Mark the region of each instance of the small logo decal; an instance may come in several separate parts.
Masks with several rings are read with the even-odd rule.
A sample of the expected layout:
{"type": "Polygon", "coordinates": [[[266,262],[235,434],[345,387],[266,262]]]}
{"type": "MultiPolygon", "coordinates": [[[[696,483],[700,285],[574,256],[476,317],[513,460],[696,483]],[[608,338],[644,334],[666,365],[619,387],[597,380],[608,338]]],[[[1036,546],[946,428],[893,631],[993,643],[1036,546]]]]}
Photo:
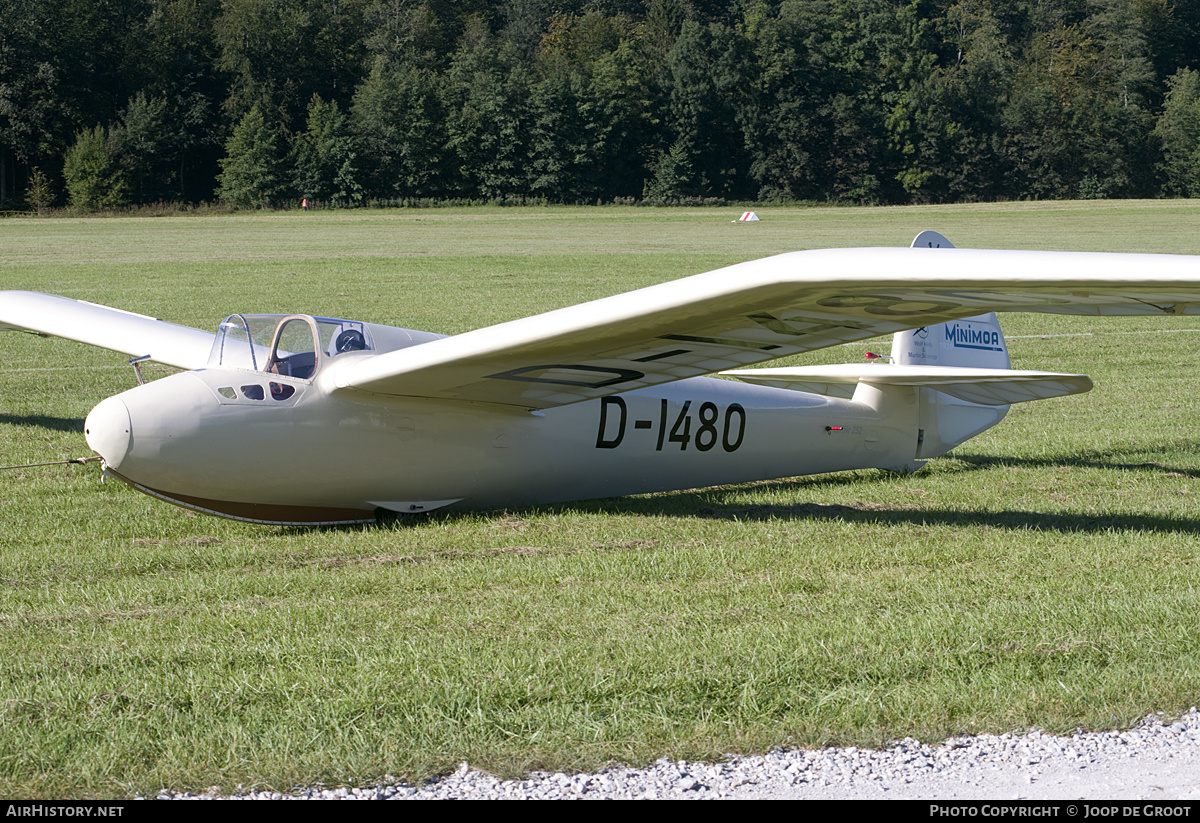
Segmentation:
{"type": "Polygon", "coordinates": [[[943,347],[954,348],[964,348],[1000,352],[1004,351],[1002,338],[997,330],[990,328],[977,329],[969,325],[959,325],[955,323],[946,323],[945,328],[945,338],[943,342],[943,347]]]}

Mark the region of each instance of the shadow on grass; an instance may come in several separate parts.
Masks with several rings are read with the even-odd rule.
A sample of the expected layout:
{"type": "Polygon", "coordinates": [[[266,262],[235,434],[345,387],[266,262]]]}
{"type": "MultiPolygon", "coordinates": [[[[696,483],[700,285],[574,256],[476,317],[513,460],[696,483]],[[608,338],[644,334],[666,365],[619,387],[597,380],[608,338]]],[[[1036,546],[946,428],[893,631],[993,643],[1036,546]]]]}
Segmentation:
{"type": "Polygon", "coordinates": [[[41,415],[30,415],[26,416],[16,415],[0,414],[0,424],[43,428],[57,431],[77,433],[83,433],[85,421],[81,418],[64,418],[41,415]]]}
{"type": "Polygon", "coordinates": [[[953,455],[947,460],[968,464],[962,470],[986,470],[1009,467],[1037,469],[1067,467],[1072,468],[1102,470],[1143,471],[1200,479],[1200,469],[1188,467],[1171,466],[1157,461],[1119,462],[1121,457],[1127,455],[1143,456],[1168,453],[1177,454],[1180,447],[1162,447],[1151,449],[1140,448],[1136,449],[1107,451],[1102,453],[1087,453],[1066,457],[1028,458],[975,455],[953,455]]]}
{"type": "Polygon", "coordinates": [[[743,521],[759,521],[776,519],[823,520],[879,525],[956,526],[977,526],[1009,530],[1066,533],[1098,533],[1112,531],[1149,532],[1194,535],[1200,534],[1200,520],[1144,515],[1120,514],[1086,515],[1067,512],[997,511],[962,510],[923,507],[912,509],[893,508],[882,504],[862,504],[854,505],[803,503],[791,505],[703,507],[693,512],[697,518],[743,521]]]}
{"type": "Polygon", "coordinates": [[[319,530],[352,530],[399,529],[476,517],[535,517],[547,513],[612,516],[641,516],[756,521],[775,519],[808,520],[837,520],[877,525],[970,526],[1066,533],[1094,533],[1112,530],[1200,535],[1200,519],[1130,514],[1084,515],[1068,511],[1042,512],[1019,510],[940,509],[920,503],[888,504],[855,500],[849,505],[839,503],[747,504],[746,494],[762,493],[776,498],[811,496],[815,490],[835,493],[843,487],[874,483],[920,483],[930,478],[1008,469],[1046,469],[1113,470],[1154,473],[1177,477],[1200,478],[1200,469],[1166,464],[1158,461],[1136,460],[1161,454],[1177,457],[1180,450],[1189,451],[1198,448],[1190,442],[1151,448],[1142,447],[1042,457],[1024,457],[953,454],[931,461],[927,470],[906,475],[877,470],[864,470],[634,496],[597,499],[481,512],[437,511],[413,515],[377,510],[375,523],[310,527],[302,526],[281,527],[282,532],[298,534],[319,530]]]}
{"type": "MultiPolygon", "coordinates": [[[[680,493],[647,499],[617,498],[573,504],[505,511],[504,516],[533,517],[548,511],[619,516],[658,516],[751,522],[778,520],[838,521],[868,525],[933,527],[938,526],[968,527],[973,526],[1007,530],[1063,533],[1146,532],[1200,536],[1200,519],[1177,518],[1152,515],[1122,514],[1085,515],[1068,512],[1041,512],[1021,510],[990,511],[966,509],[946,509],[914,504],[912,508],[857,501],[852,505],[811,503],[746,505],[743,490],[729,492],[740,498],[737,503],[722,504],[722,489],[693,493],[680,493]]],[[[479,514],[434,512],[425,515],[380,517],[377,523],[351,527],[365,530],[414,527],[429,522],[446,522],[479,514]]]]}
{"type": "MultiPolygon", "coordinates": [[[[789,520],[830,520],[877,525],[978,526],[1000,529],[1065,533],[1095,533],[1109,531],[1155,532],[1192,535],[1200,533],[1200,519],[1193,519],[1119,513],[1092,515],[1060,511],[1042,512],[1019,510],[990,511],[970,509],[948,509],[922,504],[890,504],[856,501],[851,504],[824,504],[808,502],[792,504],[746,504],[747,492],[761,491],[774,497],[810,496],[815,488],[831,490],[864,483],[864,472],[858,471],[640,496],[603,499],[508,510],[505,514],[521,518],[551,511],[563,513],[640,516],[655,516],[742,521],[789,520]]],[[[975,455],[952,455],[934,462],[933,469],[940,476],[1019,468],[1023,469],[1070,468],[1085,470],[1115,470],[1200,478],[1200,469],[1137,459],[1162,453],[1177,456],[1180,446],[1116,450],[1034,458],[975,455]]],[[[433,512],[423,515],[381,516],[378,523],[363,528],[393,528],[480,515],[454,512],[433,512]]],[[[867,482],[888,483],[922,482],[928,474],[901,475],[874,470],[866,473],[867,482]]]]}

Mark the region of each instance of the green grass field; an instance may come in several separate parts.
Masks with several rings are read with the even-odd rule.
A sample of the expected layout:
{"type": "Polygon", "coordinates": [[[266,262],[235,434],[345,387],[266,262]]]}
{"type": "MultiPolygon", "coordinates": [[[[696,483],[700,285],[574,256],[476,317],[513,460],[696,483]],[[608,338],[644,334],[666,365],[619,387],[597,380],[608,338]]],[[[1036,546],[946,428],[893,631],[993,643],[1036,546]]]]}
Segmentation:
{"type": "MultiPolygon", "coordinates": [[[[693,760],[780,746],[880,745],[894,739],[1029,728],[1121,727],[1152,711],[1181,712],[1200,699],[1200,491],[1200,397],[1189,371],[1200,355],[1200,318],[1085,319],[1014,315],[1003,320],[1016,368],[1089,372],[1097,384],[1091,394],[1015,407],[1003,424],[909,477],[863,472],[485,514],[438,516],[358,528],[304,530],[246,525],[192,514],[100,480],[96,465],[0,471],[0,797],[116,797],[172,789],[362,784],[387,774],[415,780],[468,763],[507,776],[538,768],[572,770],[672,756],[693,760]]],[[[454,333],[782,251],[827,246],[906,245],[921,228],[938,229],[961,247],[1200,253],[1200,201],[1021,204],[873,209],[760,209],[761,224],[733,225],[734,210],[603,208],[364,211],[177,218],[0,221],[0,287],[61,293],[209,329],[230,312],[299,311],[454,333]]],[[[134,374],[120,355],[16,333],[0,335],[0,462],[7,466],[87,456],[82,418],[100,399],[133,386],[134,374]]],[[[872,344],[824,351],[804,362],[857,361],[872,344]]]]}

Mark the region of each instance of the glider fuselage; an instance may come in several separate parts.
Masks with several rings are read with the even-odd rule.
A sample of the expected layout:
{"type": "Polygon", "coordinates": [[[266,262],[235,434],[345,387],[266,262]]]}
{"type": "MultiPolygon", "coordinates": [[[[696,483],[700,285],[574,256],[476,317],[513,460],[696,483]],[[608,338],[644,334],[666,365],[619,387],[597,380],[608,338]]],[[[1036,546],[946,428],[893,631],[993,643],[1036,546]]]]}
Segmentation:
{"type": "Polygon", "coordinates": [[[88,439],[111,473],[149,493],[200,510],[261,522],[340,522],[371,519],[375,508],[414,513],[439,508],[488,509],[696,487],[868,467],[915,468],[918,443],[917,388],[861,386],[853,401],[710,378],[696,378],[541,411],[495,405],[381,396],[337,389],[319,374],[310,382],[247,370],[206,369],[174,375],[102,401],[87,419],[88,439]]]}

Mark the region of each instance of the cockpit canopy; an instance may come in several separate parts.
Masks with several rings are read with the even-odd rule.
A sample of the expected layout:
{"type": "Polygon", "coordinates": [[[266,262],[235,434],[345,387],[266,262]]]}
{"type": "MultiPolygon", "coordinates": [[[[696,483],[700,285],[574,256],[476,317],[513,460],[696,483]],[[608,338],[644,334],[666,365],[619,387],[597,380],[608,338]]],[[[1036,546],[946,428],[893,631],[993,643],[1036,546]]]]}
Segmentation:
{"type": "Polygon", "coordinates": [[[236,314],[228,317],[220,324],[208,362],[209,367],[234,368],[261,371],[302,379],[311,379],[323,361],[351,352],[375,350],[367,324],[355,321],[297,315],[264,314],[260,315],[236,314]]]}

